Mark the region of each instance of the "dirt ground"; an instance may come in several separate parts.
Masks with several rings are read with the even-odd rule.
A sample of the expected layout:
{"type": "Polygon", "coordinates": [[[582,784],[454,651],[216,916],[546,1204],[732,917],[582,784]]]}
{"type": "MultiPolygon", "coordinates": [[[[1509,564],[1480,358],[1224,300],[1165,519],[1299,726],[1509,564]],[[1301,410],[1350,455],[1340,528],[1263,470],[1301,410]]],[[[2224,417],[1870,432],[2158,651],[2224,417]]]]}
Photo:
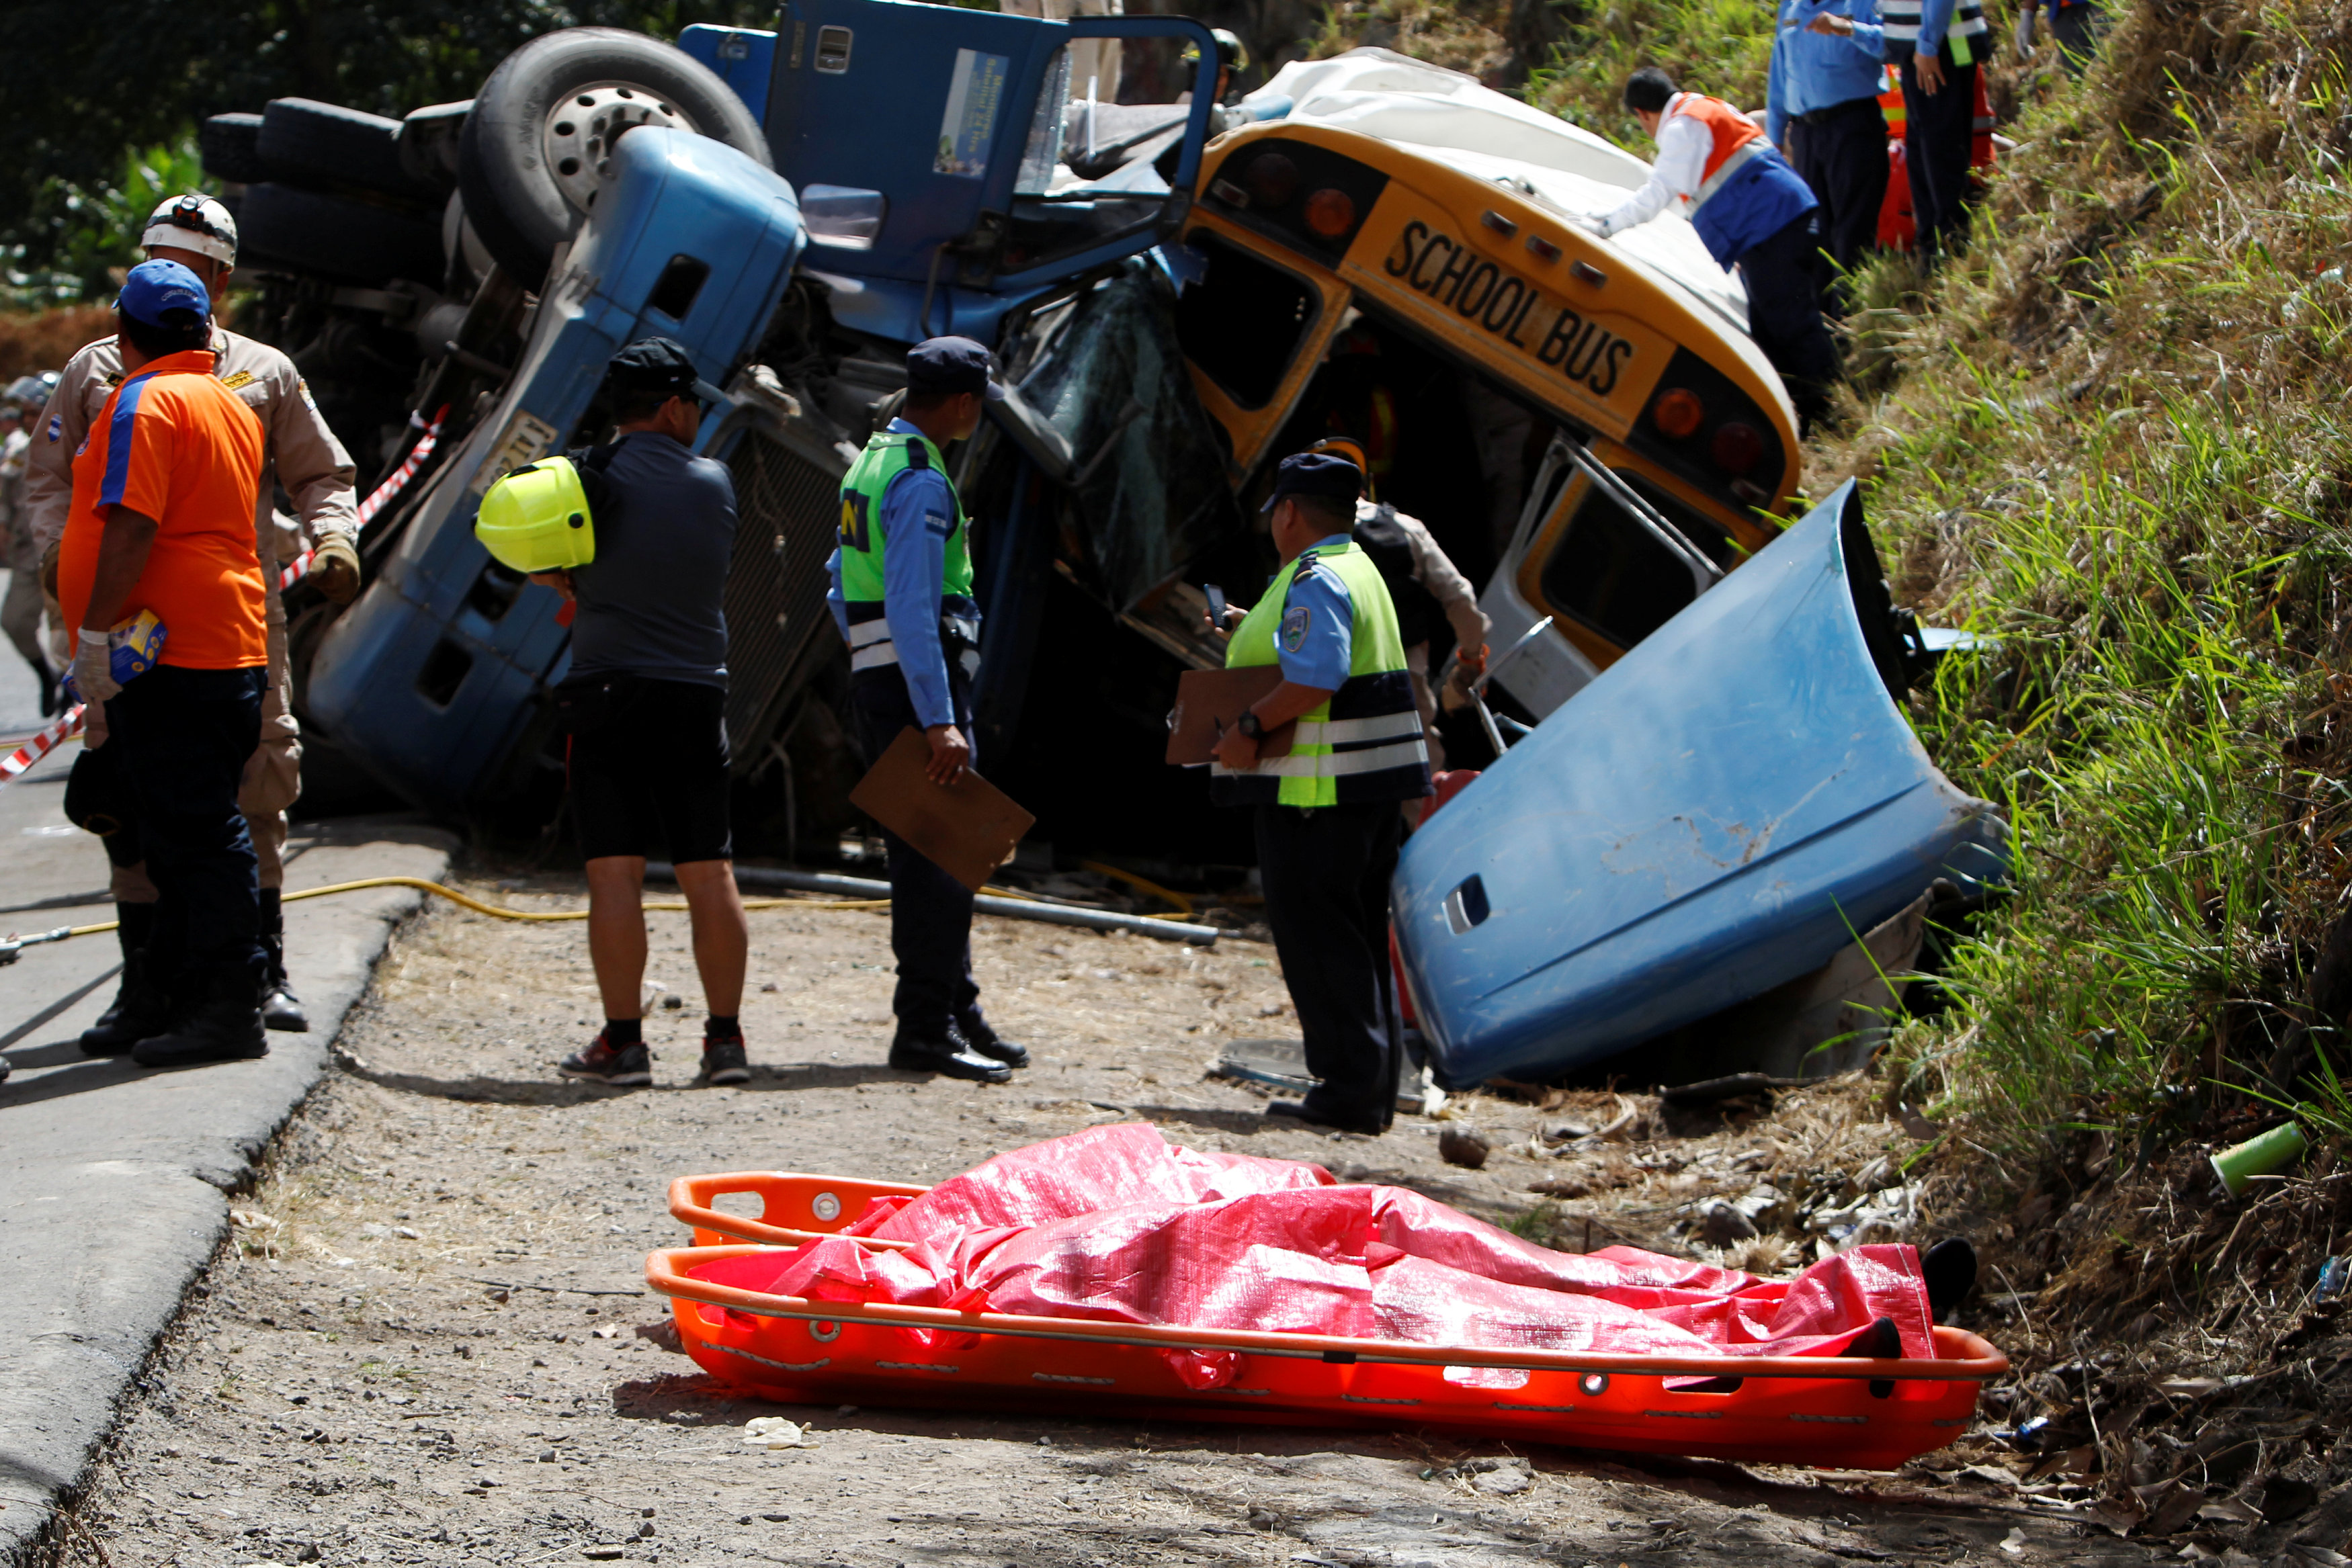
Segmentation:
{"type": "MultiPolygon", "coordinates": [[[[1228,938],[1213,950],[993,919],[977,925],[975,959],[992,1019],[1037,1060],[1003,1088],[921,1080],[881,1065],[889,1032],[887,916],[867,910],[757,913],[745,1028],[757,1076],[743,1089],[691,1089],[700,1018],[683,915],[656,915],[650,977],[689,998],[648,1015],[659,1083],[634,1093],[562,1082],[548,1064],[589,1037],[598,1011],[579,925],[499,923],[437,904],[399,935],[342,1040],[350,1057],[289,1129],[265,1183],[237,1202],[238,1231],[185,1313],[69,1526],[62,1560],[122,1568],[287,1563],[760,1563],[954,1568],[1168,1563],[1402,1565],[2151,1562],[2154,1552],[2075,1517],[2063,1495],[2031,1501],[1969,1479],[1967,1466],[2002,1448],[1983,1434],[1895,1477],[1630,1458],[1420,1434],[787,1407],[734,1396],[666,1347],[667,1303],[642,1291],[644,1253],[686,1239],[663,1205],[667,1181],[688,1172],[775,1167],[933,1182],[1001,1151],[1112,1119],[1149,1118],[1174,1142],[1319,1162],[1345,1178],[1400,1183],[1571,1249],[1619,1240],[1785,1269],[1846,1227],[1916,1225],[1893,1162],[1915,1144],[1859,1080],[1787,1096],[1768,1113],[1674,1115],[1645,1096],[1456,1101],[1450,1124],[1404,1114],[1385,1138],[1319,1134],[1263,1117],[1265,1092],[1203,1074],[1223,1043],[1296,1032],[1270,946],[1228,938]],[[1444,1164],[1438,1133],[1467,1120],[1494,1145],[1484,1170],[1444,1164]],[[745,1423],[778,1414],[810,1424],[810,1448],[746,1448],[745,1423]],[[1483,1472],[1457,1468],[1478,1458],[1526,1460],[1483,1472]]],[[[469,885],[516,908],[578,907],[576,881],[469,885]]]]}

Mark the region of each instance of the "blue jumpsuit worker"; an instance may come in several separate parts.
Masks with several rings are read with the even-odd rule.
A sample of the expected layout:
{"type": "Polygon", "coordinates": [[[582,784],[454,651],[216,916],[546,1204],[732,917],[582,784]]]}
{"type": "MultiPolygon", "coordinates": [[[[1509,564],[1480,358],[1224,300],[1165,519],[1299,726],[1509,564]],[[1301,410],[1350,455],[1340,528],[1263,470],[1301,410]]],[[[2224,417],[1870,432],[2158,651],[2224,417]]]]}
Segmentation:
{"type": "Polygon", "coordinates": [[[569,455],[581,474],[596,539],[593,559],[567,571],[532,575],[574,601],[569,672],[556,692],[557,712],[568,733],[567,778],[589,892],[588,946],[606,1021],[593,1041],[556,1064],[562,1075],[629,1087],[651,1083],[650,1053],[643,1040],[643,977],[648,951],[641,888],[652,845],[666,847],[688,908],[694,957],[708,1007],[698,1085],[747,1083],[751,1076],[740,1019],[749,933],[731,864],[730,756],[725,724],[728,632],[722,606],[739,517],[730,470],[691,450],[705,412],[702,387],[688,350],[673,340],[655,335],[626,345],[609,360],[604,388],[615,429],[612,442],[569,455]]]}
{"type": "MultiPolygon", "coordinates": [[[[979,661],[979,625],[965,514],[945,467],[944,449],[976,431],[986,402],[1003,398],[988,350],[970,339],[945,336],[920,342],[907,354],[908,390],[902,413],[872,438],[842,483],[839,546],[828,562],[832,613],[851,653],[853,696],[862,747],[877,759],[908,727],[922,729],[930,747],[929,778],[945,786],[975,764],[970,689],[979,661]]],[[[898,976],[893,1001],[897,1027],[887,1058],[892,1068],[999,1083],[1029,1062],[1026,1049],[998,1035],[982,1015],[971,970],[971,894],[960,881],[886,829],[893,950],[898,976]]]]}
{"type": "Polygon", "coordinates": [[[1770,63],[1767,105],[1767,136],[1785,155],[1821,204],[1820,255],[1826,260],[1817,270],[1824,308],[1842,316],[1850,306],[1845,279],[1874,241],[1889,178],[1887,130],[1879,101],[1884,33],[1874,0],[1781,0],[1770,63]]]}
{"type": "Polygon", "coordinates": [[[1279,664],[1283,680],[1222,736],[1211,772],[1212,799],[1220,805],[1251,805],[1268,921],[1303,1034],[1308,1071],[1321,1082],[1299,1102],[1274,1102],[1268,1113],[1347,1131],[1380,1134],[1393,1119],[1399,1063],[1399,1020],[1388,950],[1389,894],[1403,829],[1398,803],[1432,793],[1428,758],[1393,605],[1377,565],[1350,537],[1362,474],[1345,456],[1308,452],[1283,459],[1269,503],[1274,543],[1285,564],[1254,610],[1228,610],[1228,668],[1279,664]],[[1295,719],[1298,723],[1288,756],[1261,761],[1257,751],[1264,734],[1295,719]]]}
{"type": "Polygon", "coordinates": [[[1906,117],[1906,156],[1921,261],[1931,267],[1941,255],[1958,253],[1965,246],[1971,192],[1969,171],[1975,124],[1977,61],[1989,52],[1990,32],[1979,0],[1880,0],[1886,60],[1898,66],[1906,117]]]}
{"type": "Polygon", "coordinates": [[[1738,265],[1748,298],[1750,335],[1783,379],[1803,430],[1826,413],[1830,389],[1840,374],[1836,352],[1823,320],[1815,280],[1820,205],[1811,191],[1746,116],[1723,100],[1678,90],[1664,71],[1646,67],[1632,74],[1623,89],[1623,101],[1659,147],[1650,180],[1618,207],[1587,224],[1605,238],[1656,217],[1671,203],[1680,204],[1712,256],[1727,271],[1738,265]]]}

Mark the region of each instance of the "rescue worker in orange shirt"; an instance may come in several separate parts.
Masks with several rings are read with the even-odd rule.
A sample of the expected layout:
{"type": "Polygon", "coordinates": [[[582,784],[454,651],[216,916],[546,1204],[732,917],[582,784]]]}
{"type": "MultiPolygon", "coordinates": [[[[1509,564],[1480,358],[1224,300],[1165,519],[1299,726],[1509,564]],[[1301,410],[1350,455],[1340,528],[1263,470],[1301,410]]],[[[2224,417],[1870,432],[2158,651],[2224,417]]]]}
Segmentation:
{"type": "Polygon", "coordinates": [[[78,641],[69,677],[87,707],[84,734],[91,754],[113,750],[120,780],[135,799],[148,872],[159,893],[142,964],[169,1007],[152,1032],[123,1049],[142,1067],[182,1066],[268,1054],[259,1001],[268,963],[261,945],[256,854],[236,800],[246,763],[258,742],[268,646],[266,583],[252,529],[267,439],[259,418],[214,375],[210,298],[194,273],[174,261],[149,261],[130,271],[116,308],[123,375],[74,456],[72,502],[59,553],[59,597],[78,641]],[[148,612],[163,623],[152,668],[119,667],[109,633],[148,612]]]}
{"type": "Polygon", "coordinates": [[[1587,225],[1605,238],[1654,218],[1672,203],[1688,217],[1712,256],[1727,271],[1738,267],[1748,296],[1750,335],[1783,379],[1803,430],[1825,414],[1831,389],[1840,375],[1836,351],[1822,318],[1816,280],[1820,204],[1753,120],[1725,100],[1677,90],[1672,79],[1656,68],[1643,68],[1628,78],[1622,101],[1658,146],[1650,181],[1617,207],[1587,225]]]}
{"type": "MultiPolygon", "coordinates": [[[[268,440],[254,521],[256,549],[267,580],[270,674],[264,695],[261,740],[246,764],[239,797],[258,862],[263,943],[271,961],[264,1002],[265,1021],[274,1030],[304,1031],[309,1022],[286,973],[280,895],[289,810],[299,795],[299,727],[291,711],[280,572],[308,541],[317,549],[308,580],[333,603],[349,603],[360,586],[353,462],[319,412],[299,371],[284,352],[215,323],[210,347],[215,377],[260,419],[268,440]],[[275,497],[282,485],[296,516],[288,519],[276,511],[275,497]]],[[[57,546],[66,526],[72,480],[69,465],[101,405],[125,375],[112,339],[101,339],[76,351],[30,433],[21,521],[47,558],[45,575],[54,578],[57,546]]],[[[138,830],[125,800],[103,801],[122,826],[105,837],[125,967],[118,996],[82,1042],[92,1055],[118,1054],[154,1028],[163,1000],[137,984],[145,968],[131,958],[147,937],[157,892],[142,861],[138,830]]],[[[215,301],[223,298],[236,260],[237,235],[233,217],[218,201],[193,193],[166,200],[153,211],[141,237],[148,257],[186,266],[215,301]]],[[[100,768],[85,785],[102,785],[108,770],[100,768]]]]}

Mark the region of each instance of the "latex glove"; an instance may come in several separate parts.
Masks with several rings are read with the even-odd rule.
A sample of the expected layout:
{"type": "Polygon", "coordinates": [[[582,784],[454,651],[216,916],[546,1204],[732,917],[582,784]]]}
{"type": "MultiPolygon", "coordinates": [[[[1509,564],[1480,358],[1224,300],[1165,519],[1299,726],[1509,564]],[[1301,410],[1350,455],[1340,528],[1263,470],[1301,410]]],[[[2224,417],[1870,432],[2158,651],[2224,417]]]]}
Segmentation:
{"type": "Polygon", "coordinates": [[[348,537],[329,534],[322,538],[314,553],[309,575],[325,597],[335,605],[348,605],[359,591],[361,577],[359,558],[348,537]]]}
{"type": "Polygon", "coordinates": [[[1576,226],[1599,238],[1605,239],[1610,238],[1610,232],[1603,219],[1599,216],[1591,214],[1576,214],[1571,216],[1570,221],[1576,226]]]}
{"type": "Polygon", "coordinates": [[[111,674],[111,651],[107,633],[84,628],[79,631],[70,674],[78,695],[86,705],[100,705],[110,700],[122,689],[111,674]]]}

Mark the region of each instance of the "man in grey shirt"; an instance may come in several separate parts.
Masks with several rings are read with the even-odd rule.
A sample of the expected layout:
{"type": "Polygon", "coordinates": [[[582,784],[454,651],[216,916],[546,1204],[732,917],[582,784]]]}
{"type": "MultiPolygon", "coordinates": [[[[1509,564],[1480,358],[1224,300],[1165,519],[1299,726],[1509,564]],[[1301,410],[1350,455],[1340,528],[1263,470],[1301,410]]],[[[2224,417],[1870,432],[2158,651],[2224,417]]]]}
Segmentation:
{"type": "Polygon", "coordinates": [[[612,443],[572,455],[589,496],[594,559],[569,571],[537,576],[575,601],[571,673],[557,691],[558,712],[569,735],[568,778],[590,892],[589,946],[607,1021],[594,1042],[559,1063],[562,1074],[625,1086],[651,1083],[650,1059],[642,1036],[642,982],[646,956],[642,882],[652,841],[663,841],[689,907],[694,950],[709,1008],[699,1083],[742,1083],[751,1077],[739,1019],[749,933],[732,873],[723,600],[737,517],[729,470],[691,450],[702,414],[692,359],[676,341],[656,336],[628,345],[611,360],[606,391],[616,425],[612,443]]]}

